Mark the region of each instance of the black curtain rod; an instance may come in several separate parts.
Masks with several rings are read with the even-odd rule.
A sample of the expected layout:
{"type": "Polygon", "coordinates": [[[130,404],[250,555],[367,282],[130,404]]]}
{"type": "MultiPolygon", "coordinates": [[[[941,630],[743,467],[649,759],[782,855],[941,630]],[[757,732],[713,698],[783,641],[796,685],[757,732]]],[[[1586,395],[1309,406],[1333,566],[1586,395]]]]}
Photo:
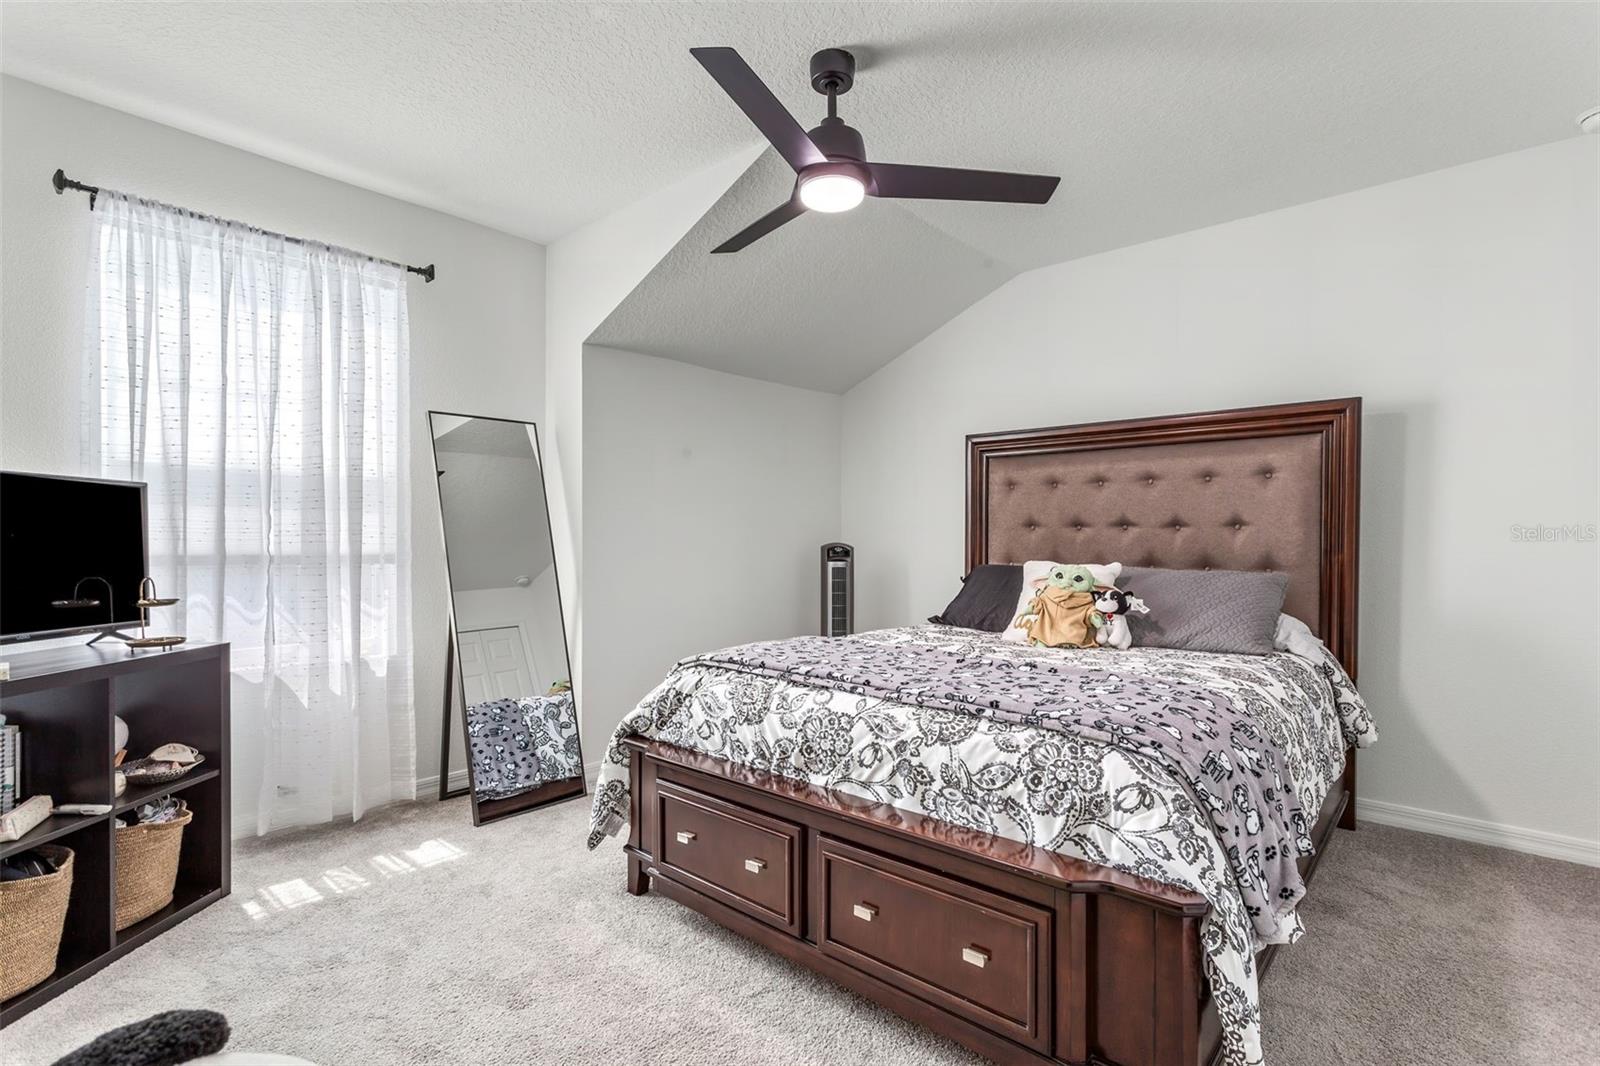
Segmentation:
{"type": "MultiPolygon", "coordinates": [[[[89,208],[93,210],[100,188],[71,179],[65,176],[63,169],[58,168],[52,176],[51,182],[58,196],[68,189],[84,192],[89,195],[89,208]]],[[[432,263],[424,267],[417,267],[374,256],[366,255],[368,260],[402,268],[406,271],[421,276],[427,284],[435,281],[435,267],[432,263]]],[[[249,227],[270,237],[282,239],[290,243],[302,245],[313,243],[321,243],[269,231],[260,230],[256,227],[249,227]]],[[[232,221],[212,216],[200,216],[220,222],[229,223],[232,221]]],[[[242,225],[248,224],[232,223],[242,225]]]]}

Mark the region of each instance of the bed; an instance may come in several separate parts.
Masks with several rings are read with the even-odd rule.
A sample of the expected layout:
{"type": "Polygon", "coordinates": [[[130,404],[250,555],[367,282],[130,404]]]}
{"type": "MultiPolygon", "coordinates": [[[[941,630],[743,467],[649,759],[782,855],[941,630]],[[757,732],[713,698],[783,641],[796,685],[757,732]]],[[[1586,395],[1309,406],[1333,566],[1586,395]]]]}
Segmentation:
{"type": "Polygon", "coordinates": [[[1296,905],[1336,825],[1354,827],[1355,749],[1376,735],[1354,686],[1360,400],[1350,399],[969,437],[966,564],[1110,559],[1147,567],[1287,571],[1286,613],[1303,620],[1321,640],[1320,651],[1231,657],[1155,649],[1062,651],[1004,644],[992,635],[934,625],[876,631],[823,647],[803,641],[749,646],[686,660],[619,725],[601,768],[590,846],[627,825],[627,890],[659,892],[1000,1063],[1237,1064],[1261,1061],[1257,983],[1277,947],[1302,933],[1296,905]],[[1225,710],[1234,761],[1273,759],[1250,803],[1217,802],[1199,762],[1166,761],[1124,721],[1086,714],[1070,724],[1029,714],[1025,689],[1064,685],[1054,703],[1138,702],[1153,691],[1163,709],[1198,723],[1225,710]]]}

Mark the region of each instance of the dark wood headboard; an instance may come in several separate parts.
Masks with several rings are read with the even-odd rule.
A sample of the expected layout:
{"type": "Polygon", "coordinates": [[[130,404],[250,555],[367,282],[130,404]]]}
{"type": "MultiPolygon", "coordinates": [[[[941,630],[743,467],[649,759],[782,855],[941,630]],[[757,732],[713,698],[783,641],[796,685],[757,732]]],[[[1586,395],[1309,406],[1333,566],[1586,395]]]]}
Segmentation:
{"type": "Polygon", "coordinates": [[[1356,672],[1361,399],[1342,399],[968,436],[966,568],[985,563],[1019,563],[1032,559],[1197,569],[1284,570],[1291,575],[1285,611],[1303,620],[1322,638],[1353,678],[1356,672]]]}

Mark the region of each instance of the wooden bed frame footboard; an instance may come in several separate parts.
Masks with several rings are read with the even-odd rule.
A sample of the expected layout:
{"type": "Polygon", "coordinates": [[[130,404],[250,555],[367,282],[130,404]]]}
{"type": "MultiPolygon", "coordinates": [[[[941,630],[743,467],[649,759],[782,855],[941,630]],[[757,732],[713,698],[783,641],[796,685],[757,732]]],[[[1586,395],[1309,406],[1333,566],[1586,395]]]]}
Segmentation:
{"type": "MultiPolygon", "coordinates": [[[[1197,894],[1033,847],[739,766],[655,741],[629,739],[632,779],[627,888],[635,896],[654,890],[1000,1064],[1116,1064],[1120,1066],[1207,1066],[1221,1052],[1220,1026],[1201,968],[1200,925],[1210,908],[1197,894]]],[[[1324,805],[1314,834],[1321,854],[1348,798],[1337,786],[1324,805]]]]}

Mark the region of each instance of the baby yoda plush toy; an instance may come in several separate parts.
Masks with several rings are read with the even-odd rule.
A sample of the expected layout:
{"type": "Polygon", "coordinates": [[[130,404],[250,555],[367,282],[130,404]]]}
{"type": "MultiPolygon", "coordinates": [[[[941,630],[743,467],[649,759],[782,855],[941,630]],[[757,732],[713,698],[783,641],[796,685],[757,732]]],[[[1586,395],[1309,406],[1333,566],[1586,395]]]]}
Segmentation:
{"type": "Polygon", "coordinates": [[[1096,631],[1104,625],[1104,618],[1094,607],[1095,578],[1087,567],[1075,566],[1055,566],[1039,584],[1039,589],[1014,624],[1026,631],[1033,645],[1057,647],[1096,647],[1096,631]]]}

